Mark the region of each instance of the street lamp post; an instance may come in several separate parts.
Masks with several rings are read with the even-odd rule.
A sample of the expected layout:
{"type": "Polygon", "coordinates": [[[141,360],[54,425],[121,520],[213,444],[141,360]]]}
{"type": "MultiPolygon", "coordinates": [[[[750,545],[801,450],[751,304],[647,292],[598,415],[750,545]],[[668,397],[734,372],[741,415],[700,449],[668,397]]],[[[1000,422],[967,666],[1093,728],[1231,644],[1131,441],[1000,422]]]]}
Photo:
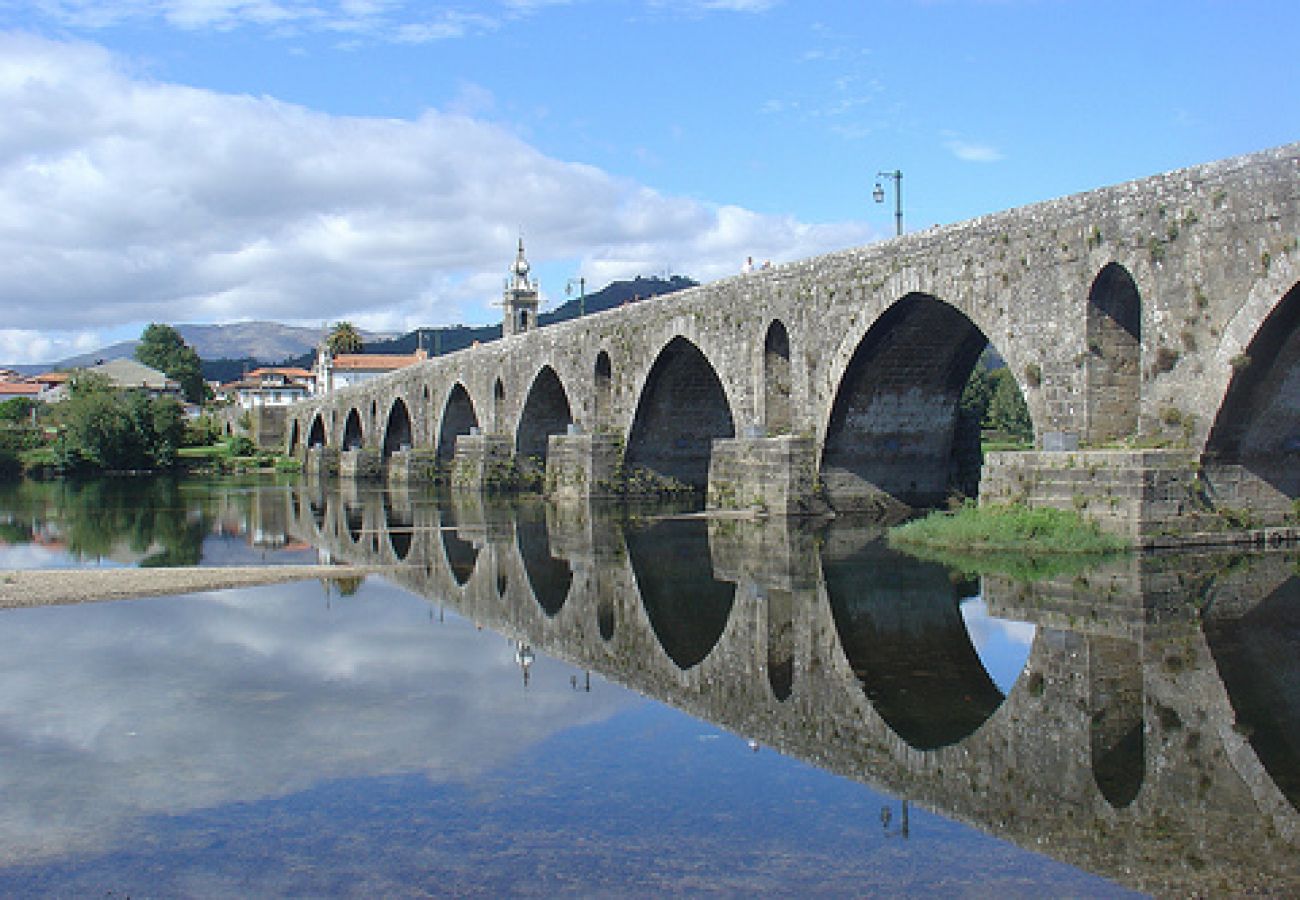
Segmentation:
{"type": "Polygon", "coordinates": [[[902,174],[901,170],[895,170],[891,172],[878,172],[877,179],[873,193],[874,200],[878,203],[883,203],[885,198],[885,191],[879,179],[885,178],[890,179],[894,182],[895,210],[896,235],[902,236],[903,232],[903,218],[901,194],[901,186],[902,174]]]}
{"type": "Polygon", "coordinates": [[[576,279],[569,279],[566,284],[566,296],[570,296],[575,282],[579,285],[579,317],[585,316],[585,277],[580,277],[576,279]]]}

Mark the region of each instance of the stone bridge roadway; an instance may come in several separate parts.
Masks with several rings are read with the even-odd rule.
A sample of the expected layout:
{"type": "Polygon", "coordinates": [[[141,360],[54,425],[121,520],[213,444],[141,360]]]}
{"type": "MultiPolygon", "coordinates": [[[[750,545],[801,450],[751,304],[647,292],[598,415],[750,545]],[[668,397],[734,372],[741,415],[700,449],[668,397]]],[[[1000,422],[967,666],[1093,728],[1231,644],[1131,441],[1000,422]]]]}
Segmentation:
{"type": "Polygon", "coordinates": [[[309,471],[422,479],[438,468],[472,488],[545,472],[547,489],[556,496],[652,489],[666,481],[708,489],[711,506],[787,513],[934,504],[956,489],[972,494],[980,471],[977,440],[956,416],[960,391],[986,344],[1003,357],[1027,401],[1040,449],[1175,447],[1183,454],[1117,453],[1068,462],[1069,468],[1116,469],[1122,476],[1103,487],[1036,473],[1068,458],[1035,453],[992,469],[1000,493],[1060,503],[1081,496],[1122,519],[1180,515],[1193,488],[1213,502],[1283,516],[1300,493],[1300,145],[1292,145],[983,217],[722,281],[450,354],[292,408],[285,432],[289,450],[304,457],[309,471]],[[1152,483],[1151,470],[1172,481],[1161,509],[1145,511],[1129,501],[1152,483]]]}
{"type": "Polygon", "coordinates": [[[1025,668],[1007,697],[992,683],[970,641],[958,604],[980,586],[954,585],[943,567],[902,567],[871,531],[835,525],[816,539],[795,520],[684,519],[625,529],[591,504],[514,504],[466,491],[439,506],[428,492],[386,491],[344,481],[338,489],[310,484],[286,497],[280,514],[291,533],[350,563],[391,566],[385,577],[482,625],[761,743],[1142,890],[1184,896],[1255,887],[1284,894],[1300,885],[1300,760],[1296,649],[1253,614],[1266,607],[1300,609],[1300,584],[1291,555],[1272,554],[1247,563],[1225,557],[1137,557],[1103,571],[1029,586],[987,578],[982,591],[992,614],[1037,626],[1025,668]],[[1263,678],[1267,688],[1253,695],[1244,686],[1263,678]]]}

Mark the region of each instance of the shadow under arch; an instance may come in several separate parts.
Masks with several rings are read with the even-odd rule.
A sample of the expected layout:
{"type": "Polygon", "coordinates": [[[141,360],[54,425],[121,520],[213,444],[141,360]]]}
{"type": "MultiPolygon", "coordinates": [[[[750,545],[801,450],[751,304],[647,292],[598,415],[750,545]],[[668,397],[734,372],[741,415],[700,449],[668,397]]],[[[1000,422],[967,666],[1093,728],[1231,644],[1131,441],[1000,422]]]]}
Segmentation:
{"type": "Polygon", "coordinates": [[[734,419],[722,383],[713,367],[700,349],[689,340],[679,336],[673,338],[659,353],[649,373],[639,400],[627,445],[626,462],[630,470],[645,470],[657,476],[703,490],[706,486],[713,439],[735,437],[734,419]]]}
{"type": "Polygon", "coordinates": [[[1263,322],[1242,355],[1234,359],[1232,377],[1207,440],[1204,457],[1207,479],[1216,493],[1227,486],[1234,486],[1235,495],[1215,497],[1225,505],[1248,506],[1259,512],[1289,513],[1300,494],[1300,284],[1293,286],[1263,322]]]}
{"type": "Polygon", "coordinates": [[[912,748],[927,751],[954,744],[977,731],[1006,699],[986,670],[968,632],[960,607],[963,592],[958,590],[945,567],[919,561],[874,542],[838,558],[823,557],[823,575],[834,622],[845,656],[873,707],[889,727],[912,748]]]}
{"type": "Polygon", "coordinates": [[[1120,264],[1112,262],[1102,268],[1094,280],[1087,301],[1086,326],[1087,353],[1085,359],[1087,429],[1084,439],[1091,444],[1098,444],[1137,434],[1139,423],[1141,376],[1141,298],[1131,274],[1120,264]]]}
{"type": "Polygon", "coordinates": [[[770,435],[789,434],[792,428],[792,374],[789,337],[786,327],[779,319],[773,319],[765,333],[763,363],[763,410],[766,432],[770,435]]]}
{"type": "Polygon", "coordinates": [[[564,434],[574,421],[567,393],[554,369],[544,364],[532,381],[521,415],[516,435],[516,458],[518,465],[534,475],[544,474],[548,450],[548,437],[554,434],[564,434]]]}
{"type": "Polygon", "coordinates": [[[820,469],[828,500],[837,511],[877,511],[895,502],[922,507],[941,504],[954,488],[973,496],[978,490],[980,459],[979,422],[958,428],[965,420],[958,414],[964,389],[989,339],[962,311],[928,294],[912,293],[901,298],[881,315],[858,344],[842,376],[830,411],[820,469]]]}
{"type": "Polygon", "coordinates": [[[1140,646],[1132,641],[1112,637],[1092,636],[1088,638],[1088,662],[1090,722],[1090,756],[1094,782],[1112,809],[1121,809],[1130,805],[1138,795],[1145,778],[1144,679],[1140,646]]]}
{"type": "Polygon", "coordinates": [[[309,429],[307,441],[308,448],[318,448],[326,446],[326,432],[323,420],[319,412],[313,416],[312,423],[309,429]]]}
{"type": "Polygon", "coordinates": [[[350,409],[345,421],[345,425],[342,442],[342,449],[346,450],[361,449],[364,445],[364,435],[359,411],[355,407],[350,409]]]}
{"type": "Polygon", "coordinates": [[[400,450],[409,450],[413,445],[413,432],[412,423],[408,408],[404,400],[400,396],[393,401],[389,410],[382,448],[382,453],[385,458],[400,450]]]}
{"type": "Polygon", "coordinates": [[[1292,575],[1262,601],[1240,616],[1217,615],[1213,607],[1208,610],[1203,626],[1207,643],[1236,716],[1236,726],[1248,739],[1263,768],[1295,810],[1300,811],[1300,575],[1292,575]]]}
{"type": "Polygon", "coordinates": [[[544,510],[530,506],[518,508],[515,524],[517,544],[525,573],[534,597],[545,614],[551,618],[558,614],[566,602],[572,582],[572,573],[569,563],[552,555],[544,510]]]}
{"type": "Polygon", "coordinates": [[[705,660],[725,631],[735,599],[735,584],[714,579],[707,522],[701,519],[660,521],[647,528],[629,528],[625,533],[625,542],[642,603],[653,631],[662,649],[681,670],[688,670],[705,660]]]}
{"type": "Polygon", "coordinates": [[[449,461],[454,455],[456,438],[460,435],[470,433],[472,428],[479,427],[479,421],[466,388],[458,381],[449,392],[441,420],[435,454],[439,460],[449,461]]]}

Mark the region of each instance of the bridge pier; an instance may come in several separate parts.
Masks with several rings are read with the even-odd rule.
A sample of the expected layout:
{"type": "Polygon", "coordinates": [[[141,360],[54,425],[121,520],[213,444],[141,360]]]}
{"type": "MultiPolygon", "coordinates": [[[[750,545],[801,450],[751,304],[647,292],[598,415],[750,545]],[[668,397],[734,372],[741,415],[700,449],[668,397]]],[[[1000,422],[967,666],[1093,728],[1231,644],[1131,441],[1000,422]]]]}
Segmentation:
{"type": "Polygon", "coordinates": [[[457,436],[451,471],[451,486],[456,489],[474,491],[506,490],[517,486],[518,475],[514,459],[514,444],[509,435],[470,433],[457,436]]]}
{"type": "Polygon", "coordinates": [[[339,473],[339,453],[337,449],[323,446],[309,447],[305,453],[303,468],[303,473],[306,477],[321,480],[339,473]]]}
{"type": "Polygon", "coordinates": [[[623,448],[621,439],[612,434],[555,434],[549,435],[545,479],[545,493],[556,499],[577,499],[618,493],[618,474],[623,448]]]}
{"type": "Polygon", "coordinates": [[[340,478],[347,479],[369,480],[382,478],[383,472],[383,461],[380,450],[360,447],[344,450],[338,454],[338,473],[340,478]]]}
{"type": "Polygon", "coordinates": [[[1036,452],[1003,451],[986,454],[979,497],[982,505],[1018,503],[1031,507],[1051,507],[1077,511],[1106,531],[1140,544],[1147,540],[1197,530],[1198,513],[1209,512],[1200,475],[1198,454],[1189,450],[1098,451],[1036,452]]]}
{"type": "Polygon", "coordinates": [[[818,485],[816,453],[812,438],[785,435],[776,437],[721,439],[713,441],[708,477],[707,504],[710,509],[759,509],[773,515],[784,516],[815,515],[827,513],[829,509],[818,485]]]}
{"type": "Polygon", "coordinates": [[[409,449],[394,451],[389,457],[386,464],[386,472],[389,482],[397,484],[430,483],[436,480],[436,452],[431,449],[409,449]]]}

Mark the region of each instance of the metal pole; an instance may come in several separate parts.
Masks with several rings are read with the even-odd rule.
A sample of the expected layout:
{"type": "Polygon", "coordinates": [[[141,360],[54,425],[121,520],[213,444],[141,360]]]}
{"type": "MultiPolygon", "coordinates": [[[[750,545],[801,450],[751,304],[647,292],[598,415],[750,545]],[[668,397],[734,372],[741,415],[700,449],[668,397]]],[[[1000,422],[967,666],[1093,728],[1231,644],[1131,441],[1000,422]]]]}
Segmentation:
{"type": "Polygon", "coordinates": [[[902,175],[901,170],[896,170],[893,174],[895,185],[895,189],[896,209],[895,213],[896,225],[896,235],[900,237],[903,233],[903,217],[901,195],[901,185],[902,175]]]}

